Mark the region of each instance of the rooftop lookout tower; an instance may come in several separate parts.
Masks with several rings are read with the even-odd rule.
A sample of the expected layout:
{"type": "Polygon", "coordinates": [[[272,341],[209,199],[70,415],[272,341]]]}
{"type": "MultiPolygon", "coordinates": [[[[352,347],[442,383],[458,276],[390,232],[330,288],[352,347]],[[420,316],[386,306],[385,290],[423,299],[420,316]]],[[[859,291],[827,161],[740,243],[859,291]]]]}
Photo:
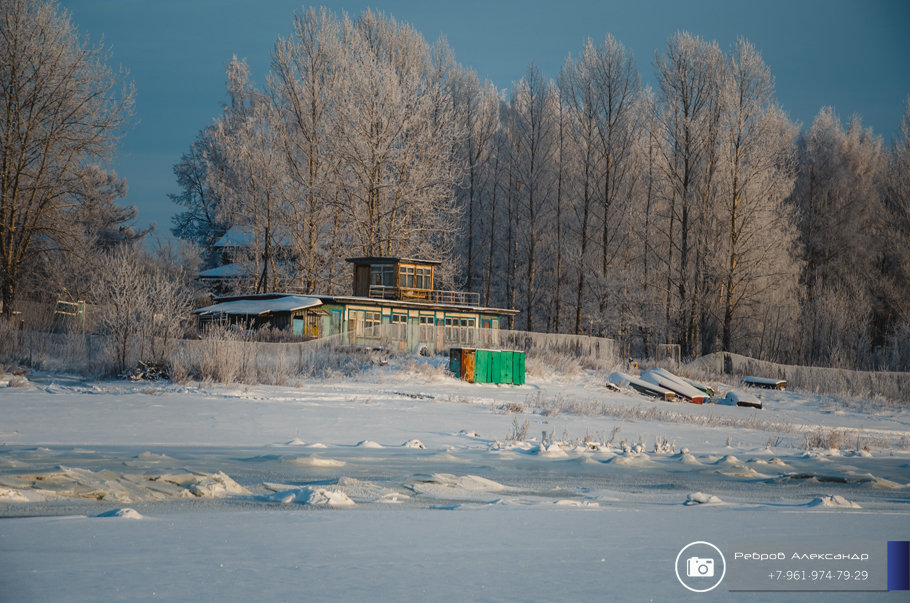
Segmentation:
{"type": "Polygon", "coordinates": [[[449,304],[465,306],[479,306],[479,293],[437,290],[434,285],[435,269],[442,262],[436,261],[394,257],[356,257],[345,260],[354,265],[353,276],[353,296],[377,299],[408,301],[416,301],[439,304],[449,304]]]}

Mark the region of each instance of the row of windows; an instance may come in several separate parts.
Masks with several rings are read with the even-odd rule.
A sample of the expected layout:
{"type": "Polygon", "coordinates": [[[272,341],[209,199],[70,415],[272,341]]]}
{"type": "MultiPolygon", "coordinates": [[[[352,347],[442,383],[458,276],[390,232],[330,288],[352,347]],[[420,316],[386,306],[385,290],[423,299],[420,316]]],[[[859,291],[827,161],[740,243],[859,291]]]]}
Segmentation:
{"type": "Polygon", "coordinates": [[[409,266],[401,266],[399,274],[399,287],[409,289],[432,290],[432,269],[428,268],[409,266]]]}
{"type": "Polygon", "coordinates": [[[467,327],[472,328],[476,326],[476,319],[472,318],[445,318],[445,327],[467,327]]]}
{"type": "MultiPolygon", "coordinates": [[[[432,290],[432,268],[427,267],[401,266],[398,273],[399,279],[398,287],[402,288],[409,289],[432,290]]],[[[395,265],[370,265],[370,286],[376,286],[395,287],[395,265]]]]}
{"type": "MultiPolygon", "coordinates": [[[[381,324],[382,320],[381,312],[351,310],[350,316],[351,320],[358,321],[362,319],[364,328],[377,326],[381,324]]],[[[438,322],[448,328],[475,328],[477,325],[477,319],[464,317],[446,317],[438,322]]],[[[394,312],[391,316],[391,324],[407,325],[408,321],[408,315],[394,312]]],[[[434,316],[421,315],[418,319],[419,326],[434,326],[438,323],[434,316]]]]}

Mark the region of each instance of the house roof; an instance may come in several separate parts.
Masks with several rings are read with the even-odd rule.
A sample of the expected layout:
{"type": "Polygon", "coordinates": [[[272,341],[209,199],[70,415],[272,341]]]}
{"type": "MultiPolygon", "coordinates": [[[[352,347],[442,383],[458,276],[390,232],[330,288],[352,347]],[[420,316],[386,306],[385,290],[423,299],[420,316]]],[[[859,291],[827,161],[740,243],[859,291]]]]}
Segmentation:
{"type": "Polygon", "coordinates": [[[285,295],[274,297],[261,297],[250,299],[239,299],[221,302],[195,310],[194,313],[199,315],[208,314],[230,315],[237,316],[260,316],[265,314],[281,312],[290,312],[322,305],[323,301],[316,297],[296,295],[285,295]]]}
{"type": "Polygon", "coordinates": [[[216,248],[233,247],[247,247],[251,245],[255,242],[255,237],[250,229],[245,227],[232,226],[229,230],[222,235],[212,246],[216,248]]]}
{"type": "Polygon", "coordinates": [[[219,279],[234,279],[248,275],[248,270],[236,263],[231,263],[220,266],[199,272],[199,278],[216,280],[219,279]]]}
{"type": "Polygon", "coordinates": [[[439,265],[443,262],[436,260],[432,260],[384,256],[367,256],[363,257],[346,258],[346,262],[357,264],[384,264],[401,263],[410,264],[439,265]]]}

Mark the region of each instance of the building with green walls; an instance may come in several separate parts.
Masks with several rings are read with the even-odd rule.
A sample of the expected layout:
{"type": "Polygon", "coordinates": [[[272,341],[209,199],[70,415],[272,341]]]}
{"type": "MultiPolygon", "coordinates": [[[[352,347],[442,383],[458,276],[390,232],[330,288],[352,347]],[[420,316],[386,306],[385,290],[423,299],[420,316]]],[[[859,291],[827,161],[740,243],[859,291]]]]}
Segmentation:
{"type": "Polygon", "coordinates": [[[195,310],[201,325],[216,322],[247,325],[249,329],[269,326],[274,329],[285,330],[304,338],[340,337],[355,345],[376,345],[403,351],[424,351],[431,353],[454,346],[497,346],[497,330],[507,327],[507,319],[517,314],[517,310],[481,306],[477,293],[439,290],[435,288],[435,270],[440,262],[396,257],[359,257],[346,260],[353,265],[352,296],[300,295],[283,293],[225,296],[216,298],[214,304],[195,310]]]}

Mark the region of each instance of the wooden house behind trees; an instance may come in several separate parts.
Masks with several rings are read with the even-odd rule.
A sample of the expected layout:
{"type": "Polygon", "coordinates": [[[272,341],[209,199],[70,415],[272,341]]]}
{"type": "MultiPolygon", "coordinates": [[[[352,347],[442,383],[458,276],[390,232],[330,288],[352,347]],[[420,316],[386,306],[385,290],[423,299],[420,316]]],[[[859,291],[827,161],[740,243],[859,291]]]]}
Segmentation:
{"type": "Polygon", "coordinates": [[[440,262],[400,257],[360,257],[347,259],[352,265],[352,296],[302,295],[279,293],[217,297],[214,304],[195,311],[202,325],[215,322],[245,325],[249,328],[269,327],[309,338],[339,336],[349,343],[359,345],[380,345],[406,351],[419,351],[425,348],[428,353],[454,345],[494,345],[498,330],[506,325],[501,321],[517,314],[517,310],[480,306],[478,293],[439,290],[435,288],[434,273],[440,262]]]}

